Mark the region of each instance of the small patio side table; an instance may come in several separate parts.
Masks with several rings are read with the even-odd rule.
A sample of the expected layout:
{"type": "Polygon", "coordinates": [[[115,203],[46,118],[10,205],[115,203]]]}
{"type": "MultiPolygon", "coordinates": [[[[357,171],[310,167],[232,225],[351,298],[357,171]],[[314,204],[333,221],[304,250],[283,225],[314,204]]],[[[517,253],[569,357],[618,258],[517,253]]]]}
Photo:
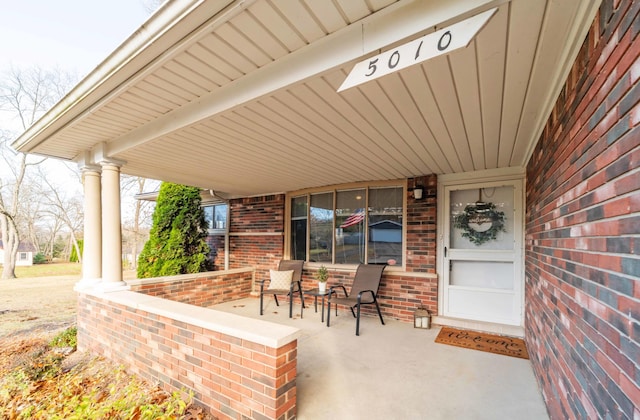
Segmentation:
{"type": "MultiPolygon", "coordinates": [[[[303,290],[303,294],[314,296],[314,302],[315,312],[318,313],[317,306],[318,297],[321,297],[321,322],[324,322],[325,302],[325,298],[331,293],[328,287],[324,292],[320,292],[318,288],[307,290],[303,290]]],[[[334,290],[332,293],[336,293],[334,290]]]]}

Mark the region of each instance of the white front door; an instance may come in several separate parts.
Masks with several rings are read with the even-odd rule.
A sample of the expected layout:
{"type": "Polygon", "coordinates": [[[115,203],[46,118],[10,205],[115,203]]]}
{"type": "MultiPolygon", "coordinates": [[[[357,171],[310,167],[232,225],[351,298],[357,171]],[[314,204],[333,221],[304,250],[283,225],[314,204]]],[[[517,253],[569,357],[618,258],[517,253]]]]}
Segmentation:
{"type": "Polygon", "coordinates": [[[522,180],[513,180],[478,184],[450,185],[444,188],[445,208],[442,275],[443,273],[443,316],[512,325],[522,325],[523,295],[522,250],[523,233],[522,216],[522,180]]]}

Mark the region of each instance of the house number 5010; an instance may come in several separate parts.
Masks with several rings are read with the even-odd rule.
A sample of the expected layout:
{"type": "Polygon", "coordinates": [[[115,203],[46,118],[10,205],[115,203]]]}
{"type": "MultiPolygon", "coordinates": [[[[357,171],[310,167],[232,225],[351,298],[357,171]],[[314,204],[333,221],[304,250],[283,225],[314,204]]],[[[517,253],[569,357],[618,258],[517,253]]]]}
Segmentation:
{"type": "Polygon", "coordinates": [[[404,44],[398,47],[357,63],[338,90],[338,92],[383,76],[463,47],[467,46],[475,36],[498,9],[494,8],[462,21],[404,44]]]}
{"type": "MultiPolygon", "coordinates": [[[[439,52],[443,52],[451,45],[452,37],[451,32],[448,30],[439,37],[436,47],[439,52]]],[[[397,49],[390,54],[386,64],[388,69],[393,70],[400,63],[401,55],[401,50],[397,49]]],[[[368,66],[369,72],[364,75],[367,77],[373,76],[378,68],[378,62],[380,59],[379,57],[370,61],[368,66]]],[[[424,40],[421,40],[417,47],[413,60],[416,61],[420,59],[420,53],[424,40]]]]}

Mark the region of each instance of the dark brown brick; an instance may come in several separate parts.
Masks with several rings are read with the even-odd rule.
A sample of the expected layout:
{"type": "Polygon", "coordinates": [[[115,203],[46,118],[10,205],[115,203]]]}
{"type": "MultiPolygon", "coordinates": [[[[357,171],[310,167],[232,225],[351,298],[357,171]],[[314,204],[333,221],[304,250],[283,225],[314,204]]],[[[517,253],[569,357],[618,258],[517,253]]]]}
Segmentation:
{"type": "Polygon", "coordinates": [[[631,403],[640,395],[640,368],[637,362],[640,351],[638,343],[625,337],[638,336],[638,317],[637,300],[640,293],[640,267],[638,231],[640,224],[640,179],[638,172],[639,118],[635,110],[639,107],[640,93],[637,70],[633,70],[640,50],[637,30],[630,30],[638,20],[639,2],[628,0],[605,0],[583,45],[561,95],[527,166],[526,263],[526,325],[528,341],[536,343],[531,360],[544,392],[551,418],[633,418],[637,413],[631,403]],[[634,381],[625,380],[628,371],[634,381]]]}

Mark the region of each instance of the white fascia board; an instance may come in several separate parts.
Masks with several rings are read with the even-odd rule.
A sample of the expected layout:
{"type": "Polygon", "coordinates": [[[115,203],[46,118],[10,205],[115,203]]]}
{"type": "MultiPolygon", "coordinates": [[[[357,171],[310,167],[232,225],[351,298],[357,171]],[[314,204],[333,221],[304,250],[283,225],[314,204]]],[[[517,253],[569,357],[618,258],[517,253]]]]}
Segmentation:
{"type": "Polygon", "coordinates": [[[292,53],[216,90],[210,94],[171,112],[160,118],[109,143],[107,152],[112,156],[185,127],[216,115],[288,86],[338,67],[388,46],[398,41],[414,35],[436,30],[439,26],[446,25],[505,3],[508,0],[469,0],[461,1],[441,0],[435,1],[403,0],[292,53]]]}
{"type": "Polygon", "coordinates": [[[219,0],[207,2],[203,0],[183,0],[166,2],[126,40],[45,114],[12,143],[12,147],[20,152],[29,153],[42,142],[91,110],[105,99],[124,89],[131,81],[132,76],[139,72],[140,68],[153,61],[162,45],[172,45],[183,36],[179,34],[176,40],[164,38],[168,32],[174,28],[188,15],[196,9],[202,8],[202,4],[206,3],[206,10],[201,13],[206,17],[222,13],[236,3],[238,7],[243,7],[245,0],[219,0]]]}

